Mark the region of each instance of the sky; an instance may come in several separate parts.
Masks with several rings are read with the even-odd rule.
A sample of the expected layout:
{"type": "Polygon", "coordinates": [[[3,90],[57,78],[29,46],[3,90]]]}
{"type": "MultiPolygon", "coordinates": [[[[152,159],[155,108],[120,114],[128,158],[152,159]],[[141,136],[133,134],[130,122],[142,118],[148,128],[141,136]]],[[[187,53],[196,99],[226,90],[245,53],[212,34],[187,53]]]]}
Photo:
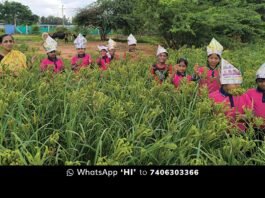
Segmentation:
{"type": "Polygon", "coordinates": [[[51,15],[55,16],[62,17],[62,5],[64,5],[64,15],[68,18],[69,18],[73,17],[78,10],[78,9],[83,8],[89,4],[94,2],[97,0],[8,0],[11,1],[21,2],[24,5],[30,6],[29,7],[33,13],[33,14],[37,14],[39,16],[47,16],[51,15]]]}

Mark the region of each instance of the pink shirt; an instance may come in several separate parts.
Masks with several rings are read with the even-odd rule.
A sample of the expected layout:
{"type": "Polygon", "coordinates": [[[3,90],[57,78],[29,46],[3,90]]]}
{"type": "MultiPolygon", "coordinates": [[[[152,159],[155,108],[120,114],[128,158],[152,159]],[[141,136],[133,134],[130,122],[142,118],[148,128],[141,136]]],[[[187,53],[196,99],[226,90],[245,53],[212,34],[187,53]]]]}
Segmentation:
{"type": "Polygon", "coordinates": [[[263,93],[262,92],[258,92],[257,89],[249,89],[246,94],[250,97],[253,103],[254,114],[259,117],[263,117],[261,118],[265,119],[265,103],[262,102],[263,93]]]}
{"type": "Polygon", "coordinates": [[[80,59],[81,61],[82,59],[81,63],[82,64],[77,66],[82,67],[86,67],[92,63],[92,60],[90,55],[88,54],[84,54],[86,55],[82,58],[79,58],[78,55],[77,55],[73,57],[72,56],[71,64],[73,65],[80,64],[78,63],[80,59]]]}
{"type": "Polygon", "coordinates": [[[176,88],[180,85],[180,81],[181,82],[183,78],[187,78],[188,81],[191,81],[192,80],[192,76],[188,75],[183,77],[183,76],[175,74],[173,78],[173,84],[174,84],[176,88]]]}
{"type": "MultiPolygon", "coordinates": [[[[209,94],[218,90],[222,87],[221,86],[219,79],[219,72],[218,68],[214,70],[210,70],[208,67],[207,69],[205,78],[204,76],[201,77],[200,82],[200,86],[207,86],[209,93],[209,94]],[[212,75],[213,72],[213,77],[212,75]]],[[[205,67],[202,67],[198,68],[199,73],[203,75],[204,73],[205,67]]]]}
{"type": "Polygon", "coordinates": [[[111,60],[109,57],[104,57],[106,58],[99,58],[97,59],[97,63],[99,66],[100,70],[107,70],[108,68],[108,66],[111,60]]]}
{"type": "MultiPolygon", "coordinates": [[[[233,124],[234,122],[235,124],[237,116],[238,117],[240,117],[240,115],[244,115],[244,109],[249,108],[247,109],[252,109],[252,102],[250,97],[246,94],[244,94],[240,96],[233,96],[234,106],[235,107],[231,107],[230,103],[229,96],[224,96],[219,90],[209,94],[209,98],[213,100],[214,100],[215,103],[223,103],[224,105],[225,110],[225,114],[233,124]]],[[[240,131],[245,131],[246,126],[245,125],[245,124],[241,122],[242,123],[237,123],[238,128],[242,130],[240,131]]]]}
{"type": "Polygon", "coordinates": [[[58,58],[56,61],[57,62],[54,62],[47,58],[46,58],[42,60],[41,63],[40,67],[41,71],[45,71],[51,68],[52,70],[53,68],[54,73],[59,73],[63,71],[64,67],[63,61],[62,60],[58,58]]]}

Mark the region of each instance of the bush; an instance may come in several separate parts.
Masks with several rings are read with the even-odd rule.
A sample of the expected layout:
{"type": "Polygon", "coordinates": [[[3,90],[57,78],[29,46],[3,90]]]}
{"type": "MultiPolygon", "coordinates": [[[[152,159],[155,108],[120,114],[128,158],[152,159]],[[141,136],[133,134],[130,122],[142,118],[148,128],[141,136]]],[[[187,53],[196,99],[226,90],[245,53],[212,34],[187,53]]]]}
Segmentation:
{"type": "Polygon", "coordinates": [[[57,26],[59,27],[56,27],[55,32],[64,32],[65,33],[70,31],[65,27],[61,26],[57,26]]]}
{"type": "Polygon", "coordinates": [[[40,34],[40,27],[38,25],[34,25],[33,27],[32,25],[32,34],[37,34],[35,35],[40,34]]]}

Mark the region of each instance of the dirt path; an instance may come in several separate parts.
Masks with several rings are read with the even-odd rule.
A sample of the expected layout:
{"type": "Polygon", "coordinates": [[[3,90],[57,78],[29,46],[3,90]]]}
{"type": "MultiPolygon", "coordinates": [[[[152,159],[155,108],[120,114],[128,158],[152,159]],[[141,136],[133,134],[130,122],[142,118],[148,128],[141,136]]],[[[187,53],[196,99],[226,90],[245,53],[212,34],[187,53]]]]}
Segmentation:
{"type": "MultiPolygon", "coordinates": [[[[66,59],[70,59],[76,52],[74,45],[71,43],[67,43],[66,45],[63,41],[59,41],[58,44],[58,51],[61,51],[61,57],[66,59]]],[[[141,52],[147,56],[155,56],[155,54],[157,46],[152,45],[148,44],[138,44],[137,46],[137,50],[141,52]]],[[[96,54],[98,51],[98,50],[97,46],[100,45],[104,44],[107,45],[107,43],[105,42],[100,42],[94,41],[92,42],[88,42],[87,48],[87,52],[92,54],[96,54]]],[[[46,54],[46,53],[41,44],[41,42],[27,42],[27,46],[28,45],[31,47],[37,48],[40,54],[46,54]]],[[[118,54],[122,54],[129,49],[127,43],[123,43],[117,42],[117,52],[118,54]]]]}

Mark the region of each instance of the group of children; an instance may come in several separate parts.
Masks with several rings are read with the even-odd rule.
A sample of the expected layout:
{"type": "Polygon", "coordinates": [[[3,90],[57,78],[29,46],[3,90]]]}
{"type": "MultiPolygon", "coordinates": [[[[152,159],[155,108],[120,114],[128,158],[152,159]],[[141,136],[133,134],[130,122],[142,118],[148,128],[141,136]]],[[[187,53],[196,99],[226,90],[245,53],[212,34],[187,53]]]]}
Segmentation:
{"type": "Polygon", "coordinates": [[[186,72],[188,64],[187,60],[183,58],[178,59],[177,63],[174,67],[166,64],[168,56],[167,50],[160,46],[158,47],[157,54],[157,63],[151,66],[151,73],[156,81],[163,83],[168,77],[176,87],[179,87],[181,81],[186,77],[186,82],[193,81],[198,81],[200,87],[206,87],[208,91],[210,99],[216,104],[223,104],[225,113],[227,117],[234,125],[236,127],[243,132],[247,130],[247,122],[245,113],[248,109],[253,112],[255,116],[263,119],[263,125],[258,127],[258,130],[265,132],[265,62],[256,73],[256,78],[257,88],[253,88],[242,94],[236,94],[236,90],[241,86],[243,79],[240,71],[234,66],[223,58],[222,57],[223,47],[214,37],[207,47],[207,65],[200,67],[197,63],[194,67],[194,75],[187,75],[186,72]]]}
{"type": "MultiPolygon", "coordinates": [[[[44,38],[43,46],[47,53],[47,57],[41,63],[41,71],[44,71],[48,69],[52,69],[56,73],[64,71],[63,61],[56,56],[57,42],[48,35],[48,33],[43,33],[43,40],[44,38]]],[[[86,68],[90,66],[93,62],[91,57],[86,51],[87,43],[87,39],[80,33],[75,40],[74,43],[77,53],[71,60],[72,70],[78,72],[82,68],[86,68]]],[[[108,69],[111,61],[120,59],[120,56],[116,52],[116,44],[115,40],[109,39],[107,46],[101,45],[98,46],[98,51],[99,49],[100,55],[98,59],[97,57],[96,64],[98,65],[99,69],[103,71],[108,69]]],[[[135,56],[134,54],[137,41],[132,34],[128,38],[128,43],[130,56],[135,56]]],[[[124,53],[124,58],[127,58],[127,53],[124,53]]]]}
{"type": "MultiPolygon", "coordinates": [[[[167,64],[168,54],[167,50],[161,46],[158,46],[157,53],[157,62],[151,66],[150,71],[153,78],[160,84],[169,79],[177,89],[184,78],[188,81],[197,81],[201,87],[207,87],[209,94],[209,98],[213,100],[215,104],[223,103],[226,115],[231,122],[242,131],[246,130],[245,110],[248,109],[254,112],[254,115],[263,119],[264,125],[259,128],[259,130],[265,130],[265,64],[263,64],[257,72],[256,77],[257,88],[250,89],[245,93],[236,96],[233,91],[240,87],[243,79],[240,71],[229,62],[222,58],[223,47],[214,37],[207,47],[207,66],[194,65],[194,75],[187,75],[186,72],[188,65],[188,61],[184,58],[179,58],[174,66],[167,64]]],[[[1,36],[2,53],[0,56],[0,74],[4,67],[9,67],[9,69],[15,73],[26,67],[26,56],[19,51],[13,50],[14,38],[10,35],[6,35],[1,36]]],[[[47,57],[41,61],[40,67],[41,71],[51,70],[55,73],[61,73],[64,69],[64,65],[62,60],[56,56],[57,42],[47,34],[43,34],[43,46],[47,53],[47,57]]],[[[71,60],[71,64],[73,72],[77,72],[82,68],[86,68],[90,66],[93,61],[90,55],[86,53],[87,39],[80,33],[74,42],[77,53],[71,60]]],[[[121,57],[115,53],[116,46],[116,42],[110,39],[107,46],[102,45],[98,47],[101,56],[95,61],[101,71],[108,70],[110,62],[121,57]]],[[[136,47],[137,41],[131,33],[128,39],[129,52],[125,52],[123,58],[131,57],[133,60],[136,56],[136,47]]]]}

